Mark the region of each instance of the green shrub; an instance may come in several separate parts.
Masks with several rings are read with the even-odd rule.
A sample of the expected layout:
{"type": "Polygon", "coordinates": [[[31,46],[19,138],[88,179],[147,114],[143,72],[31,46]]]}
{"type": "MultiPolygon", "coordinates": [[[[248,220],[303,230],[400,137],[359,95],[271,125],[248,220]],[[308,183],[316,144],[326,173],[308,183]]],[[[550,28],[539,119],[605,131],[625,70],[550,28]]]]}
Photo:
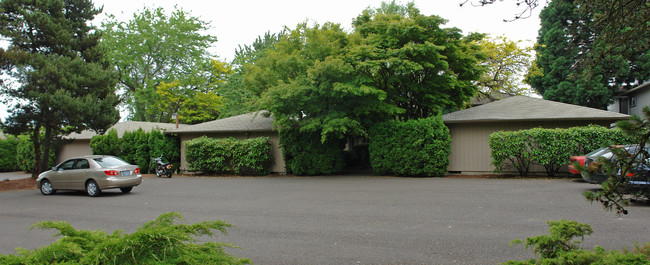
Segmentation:
{"type": "Polygon", "coordinates": [[[331,175],[340,172],[343,168],[343,150],[345,146],[345,140],[331,137],[322,142],[320,132],[303,132],[296,128],[286,128],[279,131],[281,147],[285,162],[286,172],[290,174],[301,175],[331,175]]]}
{"type": "MultiPolygon", "coordinates": [[[[34,148],[32,142],[28,136],[22,135],[18,137],[18,143],[16,149],[16,153],[17,165],[18,169],[27,172],[32,172],[34,165],[34,148]]],[[[56,158],[55,148],[51,148],[49,154],[48,168],[54,166],[54,162],[56,158]]]]}
{"type": "MultiPolygon", "coordinates": [[[[577,264],[650,264],[650,244],[647,244],[642,247],[636,246],[633,250],[613,251],[606,251],[603,247],[597,246],[591,251],[583,250],[579,248],[580,241],[575,241],[574,238],[579,237],[583,240],[585,235],[589,235],[594,232],[589,225],[573,221],[562,220],[558,221],[549,221],[549,234],[527,238],[525,244],[526,248],[532,247],[535,253],[541,256],[539,260],[532,259],[525,261],[509,261],[503,264],[511,265],[538,264],[572,265],[577,264]]],[[[522,244],[523,240],[514,240],[511,244],[522,244]]]]}
{"type": "Polygon", "coordinates": [[[271,149],[270,141],[268,137],[262,137],[243,140],[237,140],[234,138],[209,138],[207,135],[185,142],[186,157],[189,170],[194,171],[201,171],[205,173],[226,173],[249,174],[264,175],[269,173],[272,159],[270,155],[271,149]]]}
{"type": "Polygon", "coordinates": [[[519,173],[519,175],[524,176],[528,175],[529,170],[532,163],[527,143],[528,139],[525,133],[521,132],[503,131],[499,131],[490,134],[488,139],[491,149],[492,163],[495,167],[495,172],[502,172],[515,168],[519,173]]]}
{"type": "Polygon", "coordinates": [[[122,138],[118,138],[117,132],[113,129],[105,135],[94,136],[91,140],[91,146],[93,154],[114,155],[118,156],[130,163],[138,165],[142,173],[148,173],[153,172],[154,165],[151,158],[162,155],[170,162],[175,165],[180,165],[180,144],[177,136],[165,135],[156,129],[148,133],[141,129],[131,132],[125,132],[122,138]]]}
{"type": "Polygon", "coordinates": [[[116,231],[111,234],[101,231],[76,230],[70,224],[65,222],[45,221],[37,223],[32,227],[57,230],[61,237],[51,245],[33,250],[18,248],[17,255],[0,255],[0,264],[12,265],[25,264],[251,264],[250,260],[233,256],[225,252],[224,247],[235,247],[229,244],[210,242],[198,244],[196,237],[203,236],[214,237],[213,229],[226,235],[226,229],[232,226],[220,220],[214,221],[209,221],[188,225],[178,222],[183,220],[181,215],[177,213],[164,213],[155,220],[147,223],[140,227],[133,234],[126,234],[121,231],[116,231]]]}
{"type": "Polygon", "coordinates": [[[18,139],[13,136],[7,136],[7,139],[0,139],[0,172],[9,172],[14,171],[18,169],[17,162],[17,153],[18,139]]]}
{"type": "Polygon", "coordinates": [[[449,163],[449,156],[451,152],[451,140],[448,129],[444,124],[440,115],[423,119],[404,121],[393,121],[380,123],[372,127],[369,132],[370,140],[369,152],[371,165],[374,171],[381,174],[393,174],[403,176],[442,176],[446,174],[449,163]]]}
{"type": "Polygon", "coordinates": [[[108,134],[102,135],[97,135],[92,137],[90,143],[91,148],[93,154],[98,155],[112,155],[116,156],[121,157],[122,153],[122,148],[121,143],[116,130],[112,129],[106,133],[108,134]]]}
{"type": "MultiPolygon", "coordinates": [[[[156,130],[152,130],[149,135],[148,141],[150,150],[149,151],[149,158],[157,157],[161,155],[171,163],[174,165],[174,169],[179,169],[180,165],[180,142],[178,137],[170,135],[166,135],[156,130]]],[[[150,165],[149,172],[154,172],[155,165],[152,162],[150,165]]]]}
{"type": "Polygon", "coordinates": [[[548,129],[538,128],[516,131],[501,131],[493,133],[489,136],[489,144],[491,149],[492,163],[495,168],[495,172],[502,172],[514,168],[523,176],[527,175],[532,164],[540,165],[544,167],[548,176],[555,176],[563,166],[567,165],[571,156],[582,155],[602,147],[614,144],[629,144],[634,143],[633,137],[627,136],[617,129],[608,129],[601,126],[592,125],[584,127],[575,127],[567,129],[548,129]]]}

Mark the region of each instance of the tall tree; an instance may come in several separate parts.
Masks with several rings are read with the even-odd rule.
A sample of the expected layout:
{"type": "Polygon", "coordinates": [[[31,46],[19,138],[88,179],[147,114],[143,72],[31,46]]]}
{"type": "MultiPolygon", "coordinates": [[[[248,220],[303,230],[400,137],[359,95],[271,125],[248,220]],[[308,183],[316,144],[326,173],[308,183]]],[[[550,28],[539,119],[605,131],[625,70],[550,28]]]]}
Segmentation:
{"type": "Polygon", "coordinates": [[[478,65],[481,57],[480,48],[474,41],[483,38],[479,33],[464,37],[458,28],[441,28],[446,20],[435,15],[428,16],[421,14],[412,2],[402,7],[394,2],[382,3],[380,8],[366,10],[354,20],[353,25],[359,40],[357,45],[351,49],[351,54],[354,59],[358,73],[372,80],[374,86],[387,93],[387,101],[404,111],[398,118],[405,119],[414,119],[432,116],[440,111],[459,108],[478,91],[473,81],[479,79],[483,68],[478,65]]]}
{"type": "Polygon", "coordinates": [[[174,109],[162,109],[155,108],[156,100],[160,100],[157,94],[157,87],[164,83],[178,82],[176,89],[182,94],[190,95],[194,91],[204,89],[209,85],[209,79],[212,74],[211,67],[210,55],[207,49],[216,41],[216,37],[202,33],[209,28],[209,23],[191,15],[182,9],[176,9],[168,16],[162,8],[145,8],[141,12],[135,13],[133,19],[127,22],[117,21],[113,15],[102,24],[106,32],[105,44],[112,48],[110,55],[120,77],[119,86],[123,89],[128,109],[133,120],[164,122],[169,120],[171,113],[178,111],[180,104],[170,104],[174,109]]]}
{"type": "Polygon", "coordinates": [[[554,0],[541,12],[540,17],[542,24],[538,38],[536,63],[542,74],[529,76],[528,82],[546,99],[597,108],[604,109],[609,105],[616,91],[633,87],[640,81],[650,78],[650,55],[647,50],[638,49],[642,46],[628,45],[620,45],[614,48],[616,52],[600,53],[603,49],[611,48],[599,38],[601,32],[594,25],[593,14],[580,11],[576,0],[554,0]]]}
{"type": "Polygon", "coordinates": [[[501,35],[502,37],[488,38],[478,41],[486,58],[483,64],[486,70],[481,76],[477,84],[479,88],[478,95],[479,98],[492,100],[500,98],[501,95],[530,95],[534,93],[532,89],[523,83],[523,77],[529,70],[532,66],[533,60],[532,47],[521,47],[521,41],[512,41],[501,35]]]}
{"type": "Polygon", "coordinates": [[[11,114],[7,119],[4,130],[13,134],[30,132],[35,154],[33,173],[34,177],[47,166],[48,156],[54,140],[64,134],[88,129],[92,129],[100,133],[119,119],[119,113],[115,108],[119,101],[115,93],[116,77],[105,57],[105,52],[100,46],[101,32],[90,26],[90,21],[102,10],[95,8],[90,0],[48,0],[38,1],[16,0],[3,0],[0,4],[0,33],[11,41],[8,49],[0,54],[7,67],[5,73],[13,77],[15,81],[3,84],[2,94],[17,103],[10,109],[11,114]]]}
{"type": "Polygon", "coordinates": [[[329,139],[341,139],[348,135],[364,135],[367,127],[373,119],[385,118],[396,109],[384,102],[385,92],[370,86],[366,79],[357,75],[353,66],[347,60],[346,53],[349,43],[348,35],[338,24],[328,23],[321,25],[308,26],[306,22],[300,24],[285,35],[270,49],[266,50],[263,56],[256,60],[254,65],[248,65],[242,84],[255,95],[259,95],[258,107],[272,112],[277,124],[283,127],[291,127],[295,125],[303,132],[312,132],[321,135],[321,141],[325,142],[329,139]]]}

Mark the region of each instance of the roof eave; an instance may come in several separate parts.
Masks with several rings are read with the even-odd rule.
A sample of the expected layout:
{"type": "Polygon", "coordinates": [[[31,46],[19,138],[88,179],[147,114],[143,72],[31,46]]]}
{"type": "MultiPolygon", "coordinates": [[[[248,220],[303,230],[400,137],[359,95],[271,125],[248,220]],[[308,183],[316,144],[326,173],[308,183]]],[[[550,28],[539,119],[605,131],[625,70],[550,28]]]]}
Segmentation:
{"type": "Polygon", "coordinates": [[[628,117],[586,117],[574,118],[549,118],[543,119],[545,118],[535,119],[479,119],[457,120],[444,120],[443,122],[448,124],[471,123],[477,123],[500,122],[519,122],[542,121],[610,121],[614,122],[617,121],[629,119],[629,115],[628,117]]]}

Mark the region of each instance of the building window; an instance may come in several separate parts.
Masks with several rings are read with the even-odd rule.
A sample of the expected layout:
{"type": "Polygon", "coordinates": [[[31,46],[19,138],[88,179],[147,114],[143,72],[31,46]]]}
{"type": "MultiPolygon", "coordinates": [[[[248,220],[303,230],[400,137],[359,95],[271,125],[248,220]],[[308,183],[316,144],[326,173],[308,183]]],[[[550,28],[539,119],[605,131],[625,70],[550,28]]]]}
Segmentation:
{"type": "Polygon", "coordinates": [[[637,96],[633,95],[629,97],[630,103],[629,102],[630,107],[636,107],[636,97],[637,96]]]}

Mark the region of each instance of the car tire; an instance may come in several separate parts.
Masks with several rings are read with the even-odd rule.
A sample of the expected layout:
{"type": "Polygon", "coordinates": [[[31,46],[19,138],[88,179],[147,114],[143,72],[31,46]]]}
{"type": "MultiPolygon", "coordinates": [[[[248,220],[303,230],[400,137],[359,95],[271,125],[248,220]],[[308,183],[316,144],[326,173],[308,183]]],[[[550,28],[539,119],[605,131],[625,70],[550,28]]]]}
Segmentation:
{"type": "Polygon", "coordinates": [[[42,194],[45,195],[52,195],[56,193],[56,190],[54,190],[52,185],[50,181],[46,179],[44,179],[40,182],[40,186],[39,188],[42,194]]]}
{"type": "Polygon", "coordinates": [[[94,180],[88,180],[86,184],[86,192],[89,196],[94,197],[101,195],[101,190],[97,184],[94,180]]]}
{"type": "Polygon", "coordinates": [[[124,187],[119,189],[124,193],[128,193],[132,191],[133,187],[124,187]]]}

